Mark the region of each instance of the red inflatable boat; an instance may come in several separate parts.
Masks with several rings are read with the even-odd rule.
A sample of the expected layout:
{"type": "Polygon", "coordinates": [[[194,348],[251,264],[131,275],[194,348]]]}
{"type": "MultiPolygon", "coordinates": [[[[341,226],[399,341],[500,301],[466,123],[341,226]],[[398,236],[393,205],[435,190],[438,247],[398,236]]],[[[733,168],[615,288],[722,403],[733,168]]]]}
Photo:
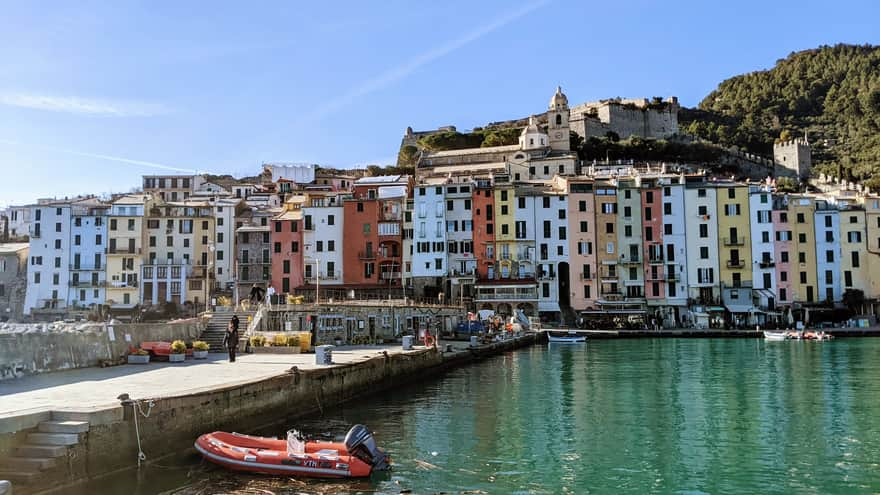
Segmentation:
{"type": "Polygon", "coordinates": [[[376,446],[372,435],[364,425],[355,425],[347,434],[344,442],[305,441],[296,430],[289,431],[287,440],[265,437],[248,436],[236,433],[216,432],[200,435],[194,446],[205,459],[231,470],[280,475],[326,478],[345,478],[368,477],[372,472],[390,469],[390,458],[376,446]]]}

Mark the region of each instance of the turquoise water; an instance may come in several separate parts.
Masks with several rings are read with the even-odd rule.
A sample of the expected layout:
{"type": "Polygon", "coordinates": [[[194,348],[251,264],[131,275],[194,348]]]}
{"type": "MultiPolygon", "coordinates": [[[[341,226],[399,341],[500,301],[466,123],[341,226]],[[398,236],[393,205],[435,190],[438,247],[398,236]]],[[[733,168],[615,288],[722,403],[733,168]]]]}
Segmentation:
{"type": "Polygon", "coordinates": [[[585,345],[536,346],[453,371],[437,379],[350,404],[325,417],[297,422],[312,432],[344,433],[350,423],[366,423],[397,462],[391,474],[360,482],[291,484],[288,480],[229,475],[216,469],[191,471],[176,484],[208,489],[249,492],[256,484],[275,493],[397,493],[406,488],[417,494],[480,491],[488,493],[771,494],[868,494],[880,492],[880,339],[841,339],[830,342],[766,342],[758,340],[660,339],[592,341],[585,345]]]}

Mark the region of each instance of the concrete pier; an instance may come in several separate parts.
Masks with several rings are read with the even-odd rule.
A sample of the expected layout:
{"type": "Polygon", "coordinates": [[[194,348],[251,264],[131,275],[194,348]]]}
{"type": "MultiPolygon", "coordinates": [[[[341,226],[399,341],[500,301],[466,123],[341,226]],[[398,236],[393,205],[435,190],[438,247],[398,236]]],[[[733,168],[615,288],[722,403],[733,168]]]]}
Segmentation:
{"type": "Polygon", "coordinates": [[[217,354],[206,361],[188,361],[184,364],[154,363],[144,366],[129,365],[115,368],[79,370],[29,377],[0,384],[0,479],[14,478],[16,494],[48,491],[137,466],[138,438],[135,432],[135,408],[122,405],[117,397],[124,393],[139,403],[138,423],[140,447],[149,463],[188,449],[200,434],[217,430],[252,431],[282,420],[324,411],[346,401],[438,373],[446,369],[533,343],[536,336],[529,334],[522,337],[471,348],[464,342],[452,343],[453,352],[444,352],[446,342],[437,347],[405,351],[399,346],[340,347],[333,351],[334,366],[316,366],[314,354],[257,354],[240,356],[236,363],[228,363],[217,354]]]}

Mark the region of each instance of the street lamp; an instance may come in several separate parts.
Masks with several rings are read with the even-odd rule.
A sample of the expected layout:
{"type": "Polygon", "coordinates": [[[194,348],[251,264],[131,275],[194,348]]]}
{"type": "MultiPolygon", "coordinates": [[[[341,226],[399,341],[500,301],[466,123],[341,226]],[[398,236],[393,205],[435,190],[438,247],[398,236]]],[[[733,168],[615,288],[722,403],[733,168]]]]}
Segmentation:
{"type": "Polygon", "coordinates": [[[209,244],[209,250],[211,253],[211,260],[206,268],[205,300],[205,311],[208,312],[210,307],[210,286],[211,274],[210,269],[214,266],[215,262],[215,246],[213,242],[209,244]]]}

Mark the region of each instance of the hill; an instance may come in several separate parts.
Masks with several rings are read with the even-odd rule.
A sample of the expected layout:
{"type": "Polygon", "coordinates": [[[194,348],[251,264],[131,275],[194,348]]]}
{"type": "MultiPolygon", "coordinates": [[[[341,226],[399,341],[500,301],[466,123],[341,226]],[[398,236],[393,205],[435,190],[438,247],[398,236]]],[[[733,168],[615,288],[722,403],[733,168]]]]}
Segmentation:
{"type": "Polygon", "coordinates": [[[880,47],[868,45],[859,46],[839,44],[793,53],[776,63],[773,68],[733,77],[724,81],[700,103],[698,109],[683,109],[679,116],[682,131],[727,146],[736,146],[758,154],[771,155],[773,142],[779,138],[807,134],[813,145],[815,172],[829,173],[851,180],[864,180],[874,187],[880,186],[880,178],[869,181],[880,169],[880,47]]]}

